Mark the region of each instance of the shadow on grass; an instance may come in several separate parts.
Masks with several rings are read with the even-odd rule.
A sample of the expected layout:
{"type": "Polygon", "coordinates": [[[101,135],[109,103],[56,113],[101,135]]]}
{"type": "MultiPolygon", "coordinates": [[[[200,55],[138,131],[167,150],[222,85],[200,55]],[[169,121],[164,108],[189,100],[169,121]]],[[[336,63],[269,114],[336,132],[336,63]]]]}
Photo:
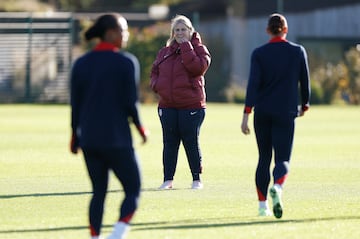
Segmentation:
{"type": "Polygon", "coordinates": [[[63,193],[59,192],[61,193],[36,193],[22,194],[4,195],[0,195],[0,199],[11,199],[16,198],[33,197],[50,197],[65,196],[69,196],[84,195],[93,193],[91,192],[67,192],[63,193]]]}
{"type": "MultiPolygon", "coordinates": [[[[68,192],[48,193],[38,193],[20,194],[4,195],[0,195],[0,200],[3,199],[23,198],[28,197],[49,197],[68,196],[87,195],[93,193],[90,191],[86,192],[68,192]]],[[[143,189],[140,191],[144,192],[155,191],[159,191],[159,189],[155,188],[150,188],[146,189],[143,189]]],[[[123,192],[123,190],[109,190],[108,193],[112,193],[123,192]]]]}
{"type": "MultiPolygon", "coordinates": [[[[0,230],[0,234],[17,233],[24,233],[43,232],[49,232],[62,231],[81,230],[86,230],[90,227],[88,226],[65,226],[63,227],[54,227],[48,228],[28,229],[16,229],[4,230],[0,230]]],[[[165,222],[149,222],[151,223],[146,223],[132,224],[132,227],[141,226],[149,226],[163,224],[167,223],[165,222]]],[[[114,226],[112,225],[103,225],[102,227],[103,229],[107,228],[111,228],[114,226]]]]}
{"type": "MultiPolygon", "coordinates": [[[[210,228],[223,227],[231,227],[244,226],[259,225],[272,224],[295,223],[307,223],[325,221],[348,220],[360,220],[360,216],[345,216],[341,217],[335,217],[313,218],[295,219],[291,219],[285,220],[272,218],[274,219],[263,220],[241,221],[240,217],[237,222],[212,223],[210,222],[199,223],[198,219],[176,222],[177,221],[171,222],[162,222],[166,225],[158,226],[144,225],[144,227],[137,228],[137,226],[141,226],[141,224],[133,224],[134,228],[132,230],[140,231],[141,230],[157,230],[192,229],[210,228]]],[[[215,218],[210,221],[216,220],[215,218]]],[[[217,219],[220,220],[225,220],[223,219],[217,219]]]]}
{"type": "MultiPolygon", "coordinates": [[[[236,222],[212,223],[207,222],[199,223],[199,219],[177,221],[167,222],[159,222],[137,223],[132,224],[132,230],[136,231],[159,230],[171,230],[178,229],[182,230],[187,229],[217,228],[226,227],[250,226],[253,225],[278,224],[291,223],[306,223],[326,221],[347,220],[360,220],[360,216],[345,216],[341,217],[332,217],[316,218],[294,219],[283,220],[275,219],[263,220],[241,221],[241,218],[234,218],[230,220],[239,220],[236,222]]],[[[46,232],[62,231],[81,230],[87,230],[89,226],[69,226],[65,227],[42,228],[32,229],[18,229],[0,230],[0,234],[21,233],[46,232]]],[[[203,221],[226,220],[226,218],[218,219],[214,218],[205,220],[203,221]]],[[[114,225],[103,225],[103,228],[110,228],[114,225]]]]}

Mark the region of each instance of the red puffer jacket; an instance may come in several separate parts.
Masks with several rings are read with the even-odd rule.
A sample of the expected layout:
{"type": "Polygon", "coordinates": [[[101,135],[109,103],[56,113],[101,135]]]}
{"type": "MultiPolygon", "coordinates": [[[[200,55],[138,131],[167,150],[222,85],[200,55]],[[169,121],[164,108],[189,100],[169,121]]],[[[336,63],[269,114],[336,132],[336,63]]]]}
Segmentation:
{"type": "Polygon", "coordinates": [[[200,36],[196,31],[190,41],[179,44],[175,41],[169,46],[162,48],[158,53],[156,59],[153,64],[151,74],[151,81],[150,85],[153,91],[160,96],[159,107],[164,108],[190,109],[205,108],[206,106],[205,82],[204,75],[210,65],[211,57],[209,52],[205,45],[202,44],[200,36]]]}

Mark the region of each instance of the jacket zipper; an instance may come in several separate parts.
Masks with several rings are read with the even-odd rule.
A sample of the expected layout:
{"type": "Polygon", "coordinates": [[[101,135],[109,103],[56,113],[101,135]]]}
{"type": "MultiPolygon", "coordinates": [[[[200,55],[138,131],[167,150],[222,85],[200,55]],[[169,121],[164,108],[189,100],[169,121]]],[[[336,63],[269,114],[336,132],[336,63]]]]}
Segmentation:
{"type": "MultiPolygon", "coordinates": [[[[171,102],[174,103],[173,94],[173,78],[174,77],[170,78],[170,90],[171,102]]],[[[172,61],[172,68],[171,70],[172,74],[170,75],[174,75],[174,69],[175,61],[172,61]]]]}

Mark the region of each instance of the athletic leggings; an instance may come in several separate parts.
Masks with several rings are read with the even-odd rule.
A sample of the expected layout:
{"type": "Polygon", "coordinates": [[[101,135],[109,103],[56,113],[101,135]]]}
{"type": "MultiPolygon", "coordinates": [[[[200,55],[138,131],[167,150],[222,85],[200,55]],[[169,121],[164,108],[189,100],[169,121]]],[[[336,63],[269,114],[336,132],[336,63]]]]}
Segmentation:
{"type": "Polygon", "coordinates": [[[272,158],[272,153],[274,150],[275,165],[273,172],[274,183],[282,185],[286,179],[289,169],[289,163],[291,155],[293,140],[295,123],[294,120],[296,116],[292,114],[276,114],[260,112],[254,112],[254,126],[258,148],[259,155],[259,159],[256,171],[256,175],[255,178],[259,200],[262,201],[266,200],[270,179],[270,166],[272,158]]]}
{"type": "Polygon", "coordinates": [[[89,175],[92,185],[93,193],[89,208],[89,215],[91,235],[94,236],[100,235],[101,228],[104,208],[104,202],[107,192],[109,173],[112,170],[122,185],[125,195],[125,197],[121,203],[119,221],[129,223],[137,207],[140,194],[141,181],[139,168],[136,156],[133,148],[116,148],[104,150],[98,150],[87,148],[83,148],[84,155],[89,175]]]}
{"type": "Polygon", "coordinates": [[[177,165],[179,145],[182,141],[185,150],[189,165],[192,174],[193,180],[199,180],[202,169],[201,162],[202,158],[199,143],[199,138],[200,128],[205,116],[205,109],[196,109],[192,110],[167,108],[159,108],[158,111],[162,127],[163,137],[163,159],[164,181],[169,180],[173,180],[177,165]]]}

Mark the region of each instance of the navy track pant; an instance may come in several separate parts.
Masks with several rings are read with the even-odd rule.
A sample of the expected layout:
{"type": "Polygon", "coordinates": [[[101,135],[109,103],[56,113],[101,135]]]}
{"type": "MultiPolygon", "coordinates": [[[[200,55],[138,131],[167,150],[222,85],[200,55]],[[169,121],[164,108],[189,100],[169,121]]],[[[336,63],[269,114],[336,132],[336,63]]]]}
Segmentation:
{"type": "Polygon", "coordinates": [[[163,159],[164,181],[173,179],[176,169],[178,157],[178,152],[181,141],[185,150],[189,165],[192,174],[193,180],[199,180],[202,169],[201,163],[202,157],[199,142],[200,129],[205,116],[205,109],[195,109],[191,110],[185,109],[159,108],[158,111],[162,127],[163,137],[163,159]]]}
{"type": "Polygon", "coordinates": [[[289,170],[289,163],[292,149],[296,114],[280,114],[260,112],[254,112],[254,126],[258,148],[259,156],[255,179],[259,198],[262,201],[267,199],[267,193],[271,177],[270,174],[270,166],[272,158],[272,153],[274,152],[275,165],[273,172],[274,183],[283,184],[289,170]]]}
{"type": "Polygon", "coordinates": [[[108,184],[109,174],[111,169],[122,185],[125,195],[125,197],[121,203],[119,221],[123,221],[128,223],[137,208],[140,194],[141,183],[140,172],[137,158],[133,149],[134,148],[117,148],[102,150],[83,148],[83,151],[89,175],[92,183],[93,193],[89,208],[89,216],[91,232],[92,235],[98,235],[100,234],[104,208],[104,201],[106,196],[108,184]]]}

